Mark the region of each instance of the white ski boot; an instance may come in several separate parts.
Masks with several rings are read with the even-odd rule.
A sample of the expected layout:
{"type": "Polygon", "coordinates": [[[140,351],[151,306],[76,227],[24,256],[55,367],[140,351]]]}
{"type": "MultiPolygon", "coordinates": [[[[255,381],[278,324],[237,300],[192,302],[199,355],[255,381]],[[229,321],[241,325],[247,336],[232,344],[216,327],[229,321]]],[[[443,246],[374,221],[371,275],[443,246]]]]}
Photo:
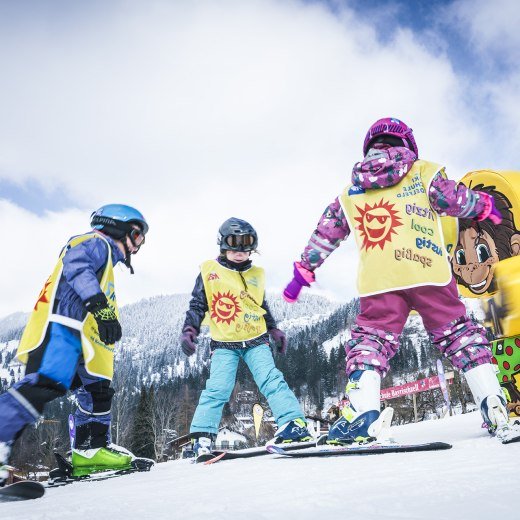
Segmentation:
{"type": "Polygon", "coordinates": [[[205,454],[211,454],[213,446],[213,442],[211,437],[199,436],[195,441],[193,447],[194,452],[196,457],[205,454]]]}
{"type": "Polygon", "coordinates": [[[363,371],[359,370],[351,374],[346,388],[346,392],[349,402],[342,410],[340,417],[331,428],[327,437],[327,444],[337,444],[342,445],[355,443],[366,443],[376,441],[382,430],[390,426],[393,414],[393,409],[388,407],[380,414],[380,396],[381,378],[379,374],[372,370],[363,371]]]}
{"type": "Polygon", "coordinates": [[[495,369],[492,364],[488,363],[471,369],[464,374],[476,403],[479,407],[486,426],[490,434],[495,436],[503,442],[507,442],[519,436],[520,432],[509,424],[509,418],[506,406],[506,400],[497,378],[495,369]]]}

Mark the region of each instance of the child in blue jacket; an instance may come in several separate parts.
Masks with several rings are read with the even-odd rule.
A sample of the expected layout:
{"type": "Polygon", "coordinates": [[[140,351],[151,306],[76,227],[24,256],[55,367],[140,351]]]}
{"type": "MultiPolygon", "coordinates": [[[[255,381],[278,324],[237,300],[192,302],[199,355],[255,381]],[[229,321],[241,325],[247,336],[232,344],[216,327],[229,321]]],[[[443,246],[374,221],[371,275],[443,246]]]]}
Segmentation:
{"type": "Polygon", "coordinates": [[[45,404],[56,398],[64,396],[68,389],[75,390],[78,404],[71,430],[71,437],[73,441],[72,462],[76,477],[98,470],[129,468],[133,458],[132,454],[110,443],[110,418],[111,402],[114,392],[110,385],[113,372],[114,343],[121,339],[122,334],[114,288],[113,266],[122,261],[133,272],[130,260],[144,242],[149,226],[140,212],[130,206],[111,204],[102,207],[91,215],[91,232],[71,238],[61,252],[57,265],[41,291],[19,345],[17,355],[26,365],[25,377],[0,396],[0,487],[5,482],[7,472],[5,467],[13,444],[27,425],[35,423],[43,412],[45,404]]]}

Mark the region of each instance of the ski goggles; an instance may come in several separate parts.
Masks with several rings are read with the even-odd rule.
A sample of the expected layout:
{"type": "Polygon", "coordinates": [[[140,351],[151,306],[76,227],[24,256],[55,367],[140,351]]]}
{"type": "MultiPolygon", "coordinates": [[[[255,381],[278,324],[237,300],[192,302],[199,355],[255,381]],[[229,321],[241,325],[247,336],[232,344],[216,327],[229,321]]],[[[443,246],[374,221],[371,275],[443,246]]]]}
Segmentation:
{"type": "Polygon", "coordinates": [[[145,235],[143,231],[139,228],[132,228],[128,234],[129,237],[132,243],[135,247],[140,247],[145,241],[145,235]]]}
{"type": "Polygon", "coordinates": [[[224,238],[224,242],[231,248],[240,248],[245,251],[252,249],[255,243],[255,239],[254,235],[248,234],[244,234],[240,235],[229,235],[224,238]]]}

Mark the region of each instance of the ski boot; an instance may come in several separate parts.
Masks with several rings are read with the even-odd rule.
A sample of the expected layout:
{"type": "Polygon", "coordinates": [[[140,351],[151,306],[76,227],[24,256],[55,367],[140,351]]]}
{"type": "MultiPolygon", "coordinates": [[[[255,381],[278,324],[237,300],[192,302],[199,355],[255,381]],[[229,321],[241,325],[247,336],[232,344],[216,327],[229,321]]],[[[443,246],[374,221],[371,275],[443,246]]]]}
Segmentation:
{"type": "Polygon", "coordinates": [[[279,427],[272,440],[266,444],[283,444],[308,441],[312,440],[312,436],[308,430],[307,425],[304,419],[300,418],[291,421],[279,427]]]}
{"type": "Polygon", "coordinates": [[[193,451],[196,457],[203,455],[207,455],[211,454],[214,448],[214,441],[215,437],[214,434],[199,432],[200,433],[195,433],[193,439],[192,437],[193,451]]]}
{"type": "Polygon", "coordinates": [[[70,462],[72,466],[72,477],[82,477],[95,473],[110,471],[124,472],[148,469],[155,463],[149,459],[138,459],[128,450],[110,442],[110,424],[96,421],[92,421],[76,426],[73,417],[69,417],[69,425],[71,437],[72,452],[70,462]],[[136,461],[142,461],[147,468],[139,466],[136,461]]]}
{"type": "Polygon", "coordinates": [[[149,471],[155,463],[152,459],[135,457],[130,451],[113,444],[106,447],[87,449],[77,449],[73,448],[69,459],[56,452],[54,453],[58,467],[49,472],[49,481],[54,485],[60,485],[69,483],[77,480],[94,479],[102,478],[105,474],[109,476],[115,476],[135,472],[149,471]]]}
{"type": "Polygon", "coordinates": [[[0,441],[0,487],[3,487],[7,481],[9,475],[7,465],[11,449],[10,445],[8,443],[0,441]]]}
{"type": "Polygon", "coordinates": [[[132,464],[133,456],[128,454],[128,452],[122,452],[110,447],[100,447],[102,448],[84,449],[73,449],[71,457],[72,473],[72,477],[80,477],[99,472],[110,471],[116,471],[133,470],[132,464]]]}
{"type": "Polygon", "coordinates": [[[488,363],[476,367],[465,372],[465,376],[476,403],[479,407],[484,421],[483,427],[485,427],[492,436],[496,436],[499,440],[505,443],[510,442],[520,436],[520,428],[509,424],[509,418],[506,406],[507,401],[499,384],[494,366],[488,363]]]}
{"type": "Polygon", "coordinates": [[[326,443],[333,445],[348,445],[354,443],[364,444],[375,441],[382,428],[389,425],[394,409],[386,408],[383,415],[380,414],[380,392],[381,378],[379,374],[372,370],[361,371],[357,370],[350,375],[346,388],[346,393],[349,403],[342,409],[340,418],[333,424],[327,436],[326,443]]]}

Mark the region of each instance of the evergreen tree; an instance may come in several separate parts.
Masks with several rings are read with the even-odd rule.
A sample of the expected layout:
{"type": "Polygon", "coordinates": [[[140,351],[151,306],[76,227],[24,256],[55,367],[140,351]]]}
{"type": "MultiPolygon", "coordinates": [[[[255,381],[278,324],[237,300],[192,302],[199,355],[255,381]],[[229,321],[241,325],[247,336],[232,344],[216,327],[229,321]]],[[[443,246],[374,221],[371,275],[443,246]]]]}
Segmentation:
{"type": "Polygon", "coordinates": [[[155,458],[154,439],[154,434],[152,426],[153,402],[153,387],[147,392],[146,387],[142,384],[140,396],[134,419],[133,430],[130,448],[135,455],[140,457],[155,458]]]}

